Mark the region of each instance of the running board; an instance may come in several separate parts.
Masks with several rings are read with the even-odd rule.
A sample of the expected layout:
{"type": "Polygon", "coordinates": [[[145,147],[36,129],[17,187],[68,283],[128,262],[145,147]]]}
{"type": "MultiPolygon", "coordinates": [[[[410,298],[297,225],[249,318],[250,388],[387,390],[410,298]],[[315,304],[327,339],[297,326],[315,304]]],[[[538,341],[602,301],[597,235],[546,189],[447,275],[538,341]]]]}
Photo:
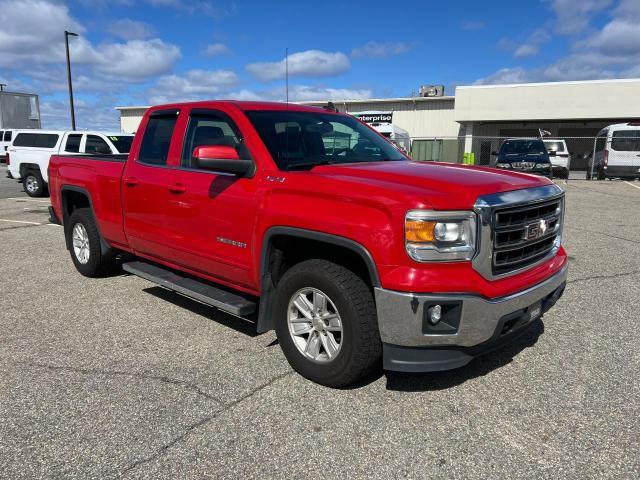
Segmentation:
{"type": "Polygon", "coordinates": [[[191,278],[181,276],[167,269],[143,262],[136,261],[123,264],[123,269],[128,272],[186,296],[229,313],[243,317],[252,314],[256,308],[255,303],[240,296],[191,278]]]}

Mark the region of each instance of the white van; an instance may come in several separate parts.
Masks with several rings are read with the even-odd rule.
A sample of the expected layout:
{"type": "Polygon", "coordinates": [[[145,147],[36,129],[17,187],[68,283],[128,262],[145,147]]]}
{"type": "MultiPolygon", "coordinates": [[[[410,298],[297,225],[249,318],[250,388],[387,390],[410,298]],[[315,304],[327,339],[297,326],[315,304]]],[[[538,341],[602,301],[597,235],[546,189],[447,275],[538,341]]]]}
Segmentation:
{"type": "Polygon", "coordinates": [[[635,121],[630,123],[616,124],[606,127],[599,132],[595,141],[595,166],[593,174],[600,178],[640,178],[640,123],[635,121]]]}
{"type": "Polygon", "coordinates": [[[8,147],[11,145],[13,136],[15,130],[9,129],[0,129],[0,160],[5,158],[8,147]]]}
{"type": "Polygon", "coordinates": [[[23,183],[25,191],[29,196],[36,197],[45,195],[47,191],[48,175],[47,171],[51,155],[58,154],[76,155],[83,154],[128,154],[134,135],[118,133],[106,133],[91,131],[65,131],[29,130],[19,130],[14,132],[12,145],[7,149],[7,156],[8,176],[23,183]]]}

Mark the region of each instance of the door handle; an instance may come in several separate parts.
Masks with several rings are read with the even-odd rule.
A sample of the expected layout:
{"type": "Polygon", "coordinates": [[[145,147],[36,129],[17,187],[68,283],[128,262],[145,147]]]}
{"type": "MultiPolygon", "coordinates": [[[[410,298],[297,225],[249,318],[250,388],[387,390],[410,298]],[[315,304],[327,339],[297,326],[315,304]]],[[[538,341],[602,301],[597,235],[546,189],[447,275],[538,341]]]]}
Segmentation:
{"type": "Polygon", "coordinates": [[[173,184],[168,187],[169,192],[173,193],[174,194],[181,194],[185,192],[186,192],[186,188],[184,185],[180,184],[173,184]]]}
{"type": "Polygon", "coordinates": [[[128,177],[130,178],[125,178],[124,181],[125,185],[129,187],[133,187],[135,186],[139,183],[137,179],[133,177],[128,177]]]}

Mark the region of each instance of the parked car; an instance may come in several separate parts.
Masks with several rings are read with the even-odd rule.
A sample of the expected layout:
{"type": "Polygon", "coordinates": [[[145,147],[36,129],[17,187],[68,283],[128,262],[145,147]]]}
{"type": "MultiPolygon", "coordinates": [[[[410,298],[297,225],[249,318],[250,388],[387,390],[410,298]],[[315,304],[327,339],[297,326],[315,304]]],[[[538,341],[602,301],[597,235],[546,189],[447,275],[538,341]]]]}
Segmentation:
{"type": "Polygon", "coordinates": [[[541,139],[506,139],[501,146],[499,152],[491,152],[497,158],[493,164],[494,167],[504,169],[545,176],[551,178],[553,177],[552,167],[550,156],[556,155],[553,151],[548,153],[544,143],[541,139]]]}
{"type": "Polygon", "coordinates": [[[0,160],[6,160],[6,153],[8,148],[11,144],[13,136],[15,130],[9,129],[0,129],[0,160]]]}
{"type": "Polygon", "coordinates": [[[571,166],[571,155],[567,147],[565,139],[551,139],[545,138],[543,141],[547,151],[550,155],[550,159],[552,166],[553,177],[568,179],[571,166]],[[550,154],[555,151],[555,155],[550,154]]]}
{"type": "Polygon", "coordinates": [[[612,125],[606,127],[599,132],[595,140],[595,165],[600,168],[597,172],[599,177],[606,178],[640,178],[640,122],[631,122],[612,125]]]}
{"type": "Polygon", "coordinates": [[[19,130],[14,132],[13,142],[7,151],[8,176],[23,183],[25,191],[29,196],[36,197],[46,195],[48,182],[47,169],[51,155],[56,154],[76,155],[85,154],[125,154],[130,151],[133,135],[118,133],[106,133],[91,131],[65,131],[29,130],[19,130]]]}
{"type": "Polygon", "coordinates": [[[79,273],[92,278],[121,267],[117,258],[134,256],[121,266],[129,272],[234,315],[255,320],[257,333],[274,329],[283,352],[294,369],[313,381],[336,388],[356,382],[381,364],[390,371],[436,371],[462,367],[476,357],[512,340],[554,305],[565,289],[568,260],[561,243],[565,193],[548,179],[515,172],[448,164],[413,162],[379,134],[350,115],[299,105],[257,102],[210,101],[152,107],[145,113],[128,156],[53,156],[49,165],[52,222],[62,223],[72,261],[79,273]],[[334,135],[343,140],[342,146],[328,148],[334,135]]]}

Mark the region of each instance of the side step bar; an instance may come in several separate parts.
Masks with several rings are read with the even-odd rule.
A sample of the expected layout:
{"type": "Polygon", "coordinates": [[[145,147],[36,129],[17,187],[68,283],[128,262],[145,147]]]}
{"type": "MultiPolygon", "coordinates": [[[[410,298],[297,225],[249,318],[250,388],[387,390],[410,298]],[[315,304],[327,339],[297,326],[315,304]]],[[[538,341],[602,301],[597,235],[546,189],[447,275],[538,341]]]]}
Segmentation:
{"type": "Polygon", "coordinates": [[[123,269],[128,272],[201,302],[237,316],[247,316],[255,312],[256,306],[255,302],[248,300],[241,296],[193,279],[181,276],[167,269],[140,261],[123,263],[123,269]]]}

